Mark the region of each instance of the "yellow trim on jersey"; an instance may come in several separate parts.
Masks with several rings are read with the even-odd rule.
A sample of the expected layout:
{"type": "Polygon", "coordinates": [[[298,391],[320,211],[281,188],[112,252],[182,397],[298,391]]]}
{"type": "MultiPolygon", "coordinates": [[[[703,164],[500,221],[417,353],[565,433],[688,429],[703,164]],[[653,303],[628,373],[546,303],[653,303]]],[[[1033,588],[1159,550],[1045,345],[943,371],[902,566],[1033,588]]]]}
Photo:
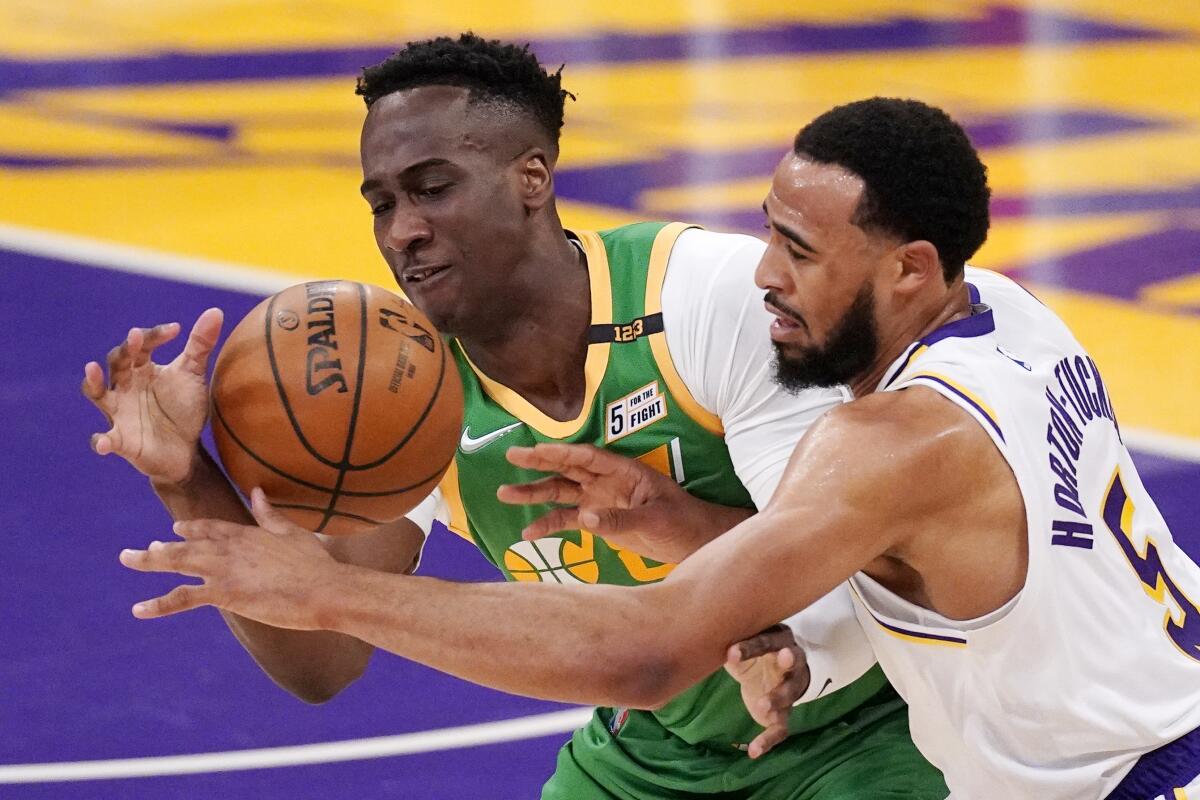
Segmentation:
{"type": "Polygon", "coordinates": [[[447,526],[452,532],[475,545],[473,537],[469,534],[469,526],[465,509],[461,496],[456,460],[452,458],[450,464],[438,487],[449,511],[450,520],[447,526]]]}
{"type": "MultiPolygon", "coordinates": [[[[562,439],[575,435],[586,423],[590,416],[595,396],[606,372],[611,343],[592,344],[588,349],[585,364],[585,395],[578,416],[571,420],[562,421],[554,419],[537,408],[514,390],[488,377],[474,364],[461,346],[460,351],[478,378],[485,393],[495,402],[514,417],[547,437],[562,439]]],[[[612,324],[613,310],[609,265],[603,242],[597,233],[585,231],[575,233],[583,248],[587,258],[591,298],[591,324],[612,324]]]]}
{"type": "MultiPolygon", "coordinates": [[[[662,333],[648,336],[654,358],[672,396],[681,409],[694,421],[709,432],[722,437],[724,432],[720,419],[706,410],[697,402],[676,370],[667,345],[666,334],[662,333]]],[[[661,312],[661,296],[670,254],[676,240],[682,232],[694,226],[683,223],[671,223],[663,228],[657,235],[653,244],[649,262],[644,313],[648,316],[661,312]]]]}
{"type": "Polygon", "coordinates": [[[852,582],[848,582],[849,588],[878,627],[888,635],[901,640],[924,645],[942,646],[954,648],[967,648],[967,642],[960,642],[946,639],[923,636],[915,632],[907,633],[899,630],[883,622],[875,613],[852,582]]]}
{"type": "Polygon", "coordinates": [[[884,632],[893,637],[902,640],[923,645],[938,646],[954,648],[967,648],[966,643],[937,639],[928,638],[918,635],[902,633],[894,630],[888,627],[879,620],[875,619],[876,623],[884,632]]]}
{"type": "Polygon", "coordinates": [[[1187,792],[1186,792],[1185,788],[1174,788],[1174,800],[1188,800],[1187,792]]]}
{"type": "Polygon", "coordinates": [[[994,421],[998,418],[995,411],[986,403],[977,394],[960,383],[940,373],[929,371],[923,371],[907,379],[908,381],[915,380],[926,377],[941,381],[956,389],[973,402],[994,421]]]}
{"type": "Polygon", "coordinates": [[[896,382],[901,380],[903,375],[913,367],[918,359],[922,356],[929,350],[929,346],[924,344],[919,344],[908,356],[907,361],[899,372],[894,377],[891,382],[896,382]]]}
{"type": "Polygon", "coordinates": [[[1000,428],[996,412],[977,394],[960,383],[942,374],[930,371],[923,371],[905,380],[906,383],[924,378],[942,382],[959,392],[976,406],[978,411],[982,412],[991,422],[999,433],[1000,428]]]}

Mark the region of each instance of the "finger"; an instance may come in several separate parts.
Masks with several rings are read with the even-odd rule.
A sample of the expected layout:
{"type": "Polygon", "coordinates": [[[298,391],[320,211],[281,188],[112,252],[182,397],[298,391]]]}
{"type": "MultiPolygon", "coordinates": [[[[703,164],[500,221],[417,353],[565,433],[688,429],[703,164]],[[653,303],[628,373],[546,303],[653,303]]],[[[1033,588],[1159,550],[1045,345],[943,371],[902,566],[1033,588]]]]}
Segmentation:
{"type": "Polygon", "coordinates": [[[209,604],[207,597],[206,587],[199,585],[186,584],[178,586],[165,595],[135,604],[132,608],[133,615],[140,619],[152,619],[171,615],[209,604]]]}
{"type": "Polygon", "coordinates": [[[131,377],[135,353],[141,346],[143,338],[140,327],[130,329],[122,343],[110,351],[107,357],[109,384],[109,388],[122,388],[127,385],[131,377]]]}
{"type": "Polygon", "coordinates": [[[256,486],[251,492],[251,512],[259,526],[272,533],[283,535],[304,532],[304,529],[292,522],[270,504],[263,490],[256,486]]]}
{"type": "Polygon", "coordinates": [[[770,725],[749,744],[748,751],[750,758],[756,759],[768,752],[785,739],[788,734],[787,725],[770,725]]]}
{"type": "Polygon", "coordinates": [[[137,328],[131,331],[129,339],[131,358],[131,366],[135,369],[145,366],[149,361],[152,352],[160,346],[172,340],[178,335],[180,328],[177,322],[159,324],[151,328],[137,328]]]}
{"type": "Polygon", "coordinates": [[[725,668],[734,678],[740,681],[742,678],[753,670],[756,663],[756,659],[743,660],[736,644],[727,649],[725,668]]]}
{"type": "MultiPolygon", "coordinates": [[[[505,453],[508,460],[516,466],[536,471],[558,473],[569,480],[585,486],[598,478],[597,474],[579,466],[572,466],[563,461],[541,454],[534,453],[534,448],[520,447],[512,447],[505,453]]],[[[562,445],[567,448],[575,445],[562,445]]]]}
{"type": "Polygon", "coordinates": [[[579,529],[578,510],[574,508],[560,508],[551,511],[535,520],[523,529],[522,538],[526,540],[535,540],[556,532],[579,529]]]}
{"type": "Polygon", "coordinates": [[[185,369],[193,374],[201,377],[205,375],[209,360],[219,338],[223,320],[223,313],[221,309],[214,307],[206,310],[200,315],[191,330],[184,348],[176,362],[185,369]]]}
{"type": "Polygon", "coordinates": [[[757,635],[736,644],[730,649],[737,648],[740,658],[744,660],[755,658],[769,653],[773,653],[781,649],[795,646],[795,640],[793,632],[784,626],[777,626],[770,628],[757,635]]]}
{"type": "Polygon", "coordinates": [[[92,435],[90,444],[92,448],[98,455],[105,456],[111,453],[117,452],[121,449],[122,440],[119,429],[114,428],[104,433],[96,433],[92,435]]]}
{"type": "Polygon", "coordinates": [[[531,448],[521,447],[511,447],[506,454],[511,464],[525,468],[551,472],[562,472],[574,468],[580,468],[590,471],[595,471],[592,465],[598,461],[603,466],[612,464],[611,459],[604,459],[606,455],[620,462],[626,459],[588,444],[540,443],[531,448]]]}
{"type": "Polygon", "coordinates": [[[810,681],[810,672],[806,669],[798,672],[790,672],[783,673],[781,682],[766,695],[766,700],[769,705],[769,713],[785,714],[806,691],[810,681]]]}
{"type": "Polygon", "coordinates": [[[581,508],[579,514],[579,523],[588,530],[604,537],[612,537],[624,534],[662,529],[666,522],[662,517],[661,511],[650,506],[639,506],[632,508],[607,507],[603,508],[581,508]]]}
{"type": "Polygon", "coordinates": [[[524,484],[509,484],[500,486],[497,492],[498,499],[509,504],[527,504],[556,503],[573,505],[578,503],[582,493],[580,485],[561,476],[552,476],[524,484]]]}
{"type": "Polygon", "coordinates": [[[169,572],[202,578],[207,572],[202,565],[207,562],[206,557],[211,549],[202,542],[166,542],[154,541],[144,550],[126,549],[121,551],[119,559],[123,566],[142,572],[169,572]]]}
{"type": "Polygon", "coordinates": [[[117,387],[118,381],[128,374],[127,368],[130,361],[129,354],[128,340],[127,339],[119,345],[111,349],[106,357],[108,381],[107,388],[112,389],[117,387]]]}
{"type": "Polygon", "coordinates": [[[172,529],[177,536],[188,541],[221,540],[241,536],[248,526],[222,520],[208,519],[194,519],[175,522],[172,529]]]}
{"type": "Polygon", "coordinates": [[[81,386],[81,393],[108,415],[111,415],[111,404],[105,401],[107,394],[103,368],[96,362],[92,361],[87,363],[84,368],[84,376],[81,386]]]}

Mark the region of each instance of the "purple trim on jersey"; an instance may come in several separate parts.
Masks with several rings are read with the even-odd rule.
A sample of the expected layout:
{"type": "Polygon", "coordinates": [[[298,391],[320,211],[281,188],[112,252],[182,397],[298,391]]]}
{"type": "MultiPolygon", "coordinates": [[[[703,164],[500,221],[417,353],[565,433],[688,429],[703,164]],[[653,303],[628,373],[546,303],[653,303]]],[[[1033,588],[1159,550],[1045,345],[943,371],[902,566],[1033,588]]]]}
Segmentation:
{"type": "Polygon", "coordinates": [[[1173,798],[1175,789],[1185,787],[1200,775],[1200,729],[1196,729],[1169,743],[1142,755],[1133,768],[1105,800],[1141,800],[1162,796],[1173,798]]]}
{"type": "MultiPolygon", "coordinates": [[[[953,337],[964,338],[976,337],[993,332],[995,328],[993,313],[991,308],[984,306],[984,310],[976,310],[968,317],[951,322],[937,329],[919,340],[920,344],[930,346],[944,339],[953,337]]],[[[968,284],[970,290],[974,290],[971,294],[972,304],[978,308],[978,290],[968,284]]]]}
{"type": "Polygon", "coordinates": [[[973,408],[988,422],[998,435],[1002,442],[1006,442],[1005,438],[996,420],[981,406],[960,390],[946,381],[938,377],[927,374],[923,374],[912,377],[912,380],[923,380],[936,383],[944,387],[952,392],[973,408]]]}
{"type": "Polygon", "coordinates": [[[920,347],[920,341],[911,346],[900,365],[886,381],[883,386],[884,389],[888,388],[902,374],[909,364],[917,351],[920,347]]]}
{"type": "MultiPolygon", "coordinates": [[[[938,329],[928,336],[923,338],[910,347],[901,364],[883,384],[884,389],[888,388],[905,370],[921,345],[929,345],[949,336],[974,336],[989,332],[994,329],[994,321],[990,308],[986,313],[991,323],[991,328],[987,330],[982,330],[977,333],[958,333],[950,332],[943,334],[942,332],[951,327],[954,323],[938,329]]],[[[981,305],[981,294],[975,285],[968,282],[967,286],[969,295],[969,302],[974,306],[981,305]]]]}
{"type": "Polygon", "coordinates": [[[967,642],[965,638],[946,635],[941,635],[921,632],[896,626],[885,622],[872,612],[870,612],[872,616],[879,625],[890,631],[906,636],[921,639],[940,642],[947,642],[966,646],[967,642]]]}

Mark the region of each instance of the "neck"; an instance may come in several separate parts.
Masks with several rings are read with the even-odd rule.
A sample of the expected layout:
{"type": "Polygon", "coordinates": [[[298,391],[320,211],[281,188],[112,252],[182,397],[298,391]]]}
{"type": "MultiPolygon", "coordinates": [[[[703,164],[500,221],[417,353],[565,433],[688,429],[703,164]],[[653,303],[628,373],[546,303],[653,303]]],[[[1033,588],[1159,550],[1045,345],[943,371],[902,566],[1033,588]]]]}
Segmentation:
{"type": "Polygon", "coordinates": [[[879,354],[868,369],[850,381],[851,392],[856,397],[861,397],[875,392],[888,368],[899,358],[910,345],[941,327],[971,314],[971,305],[965,281],[960,279],[946,289],[941,298],[923,313],[915,316],[911,323],[900,327],[880,344],[879,354]]]}
{"type": "Polygon", "coordinates": [[[501,324],[456,337],[474,364],[489,377],[513,390],[551,417],[567,420],[577,415],[583,401],[585,384],[584,371],[591,314],[590,284],[585,257],[567,238],[559,224],[552,234],[542,237],[543,241],[530,247],[531,258],[514,269],[513,279],[522,289],[520,307],[507,309],[501,324]]]}

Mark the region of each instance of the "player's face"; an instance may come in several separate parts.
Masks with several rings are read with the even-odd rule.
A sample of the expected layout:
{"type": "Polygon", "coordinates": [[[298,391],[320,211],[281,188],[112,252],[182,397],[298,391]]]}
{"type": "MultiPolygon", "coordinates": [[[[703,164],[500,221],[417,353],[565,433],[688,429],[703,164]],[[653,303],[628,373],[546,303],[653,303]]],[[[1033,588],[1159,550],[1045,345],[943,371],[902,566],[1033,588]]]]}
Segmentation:
{"type": "Polygon", "coordinates": [[[380,98],[371,106],[361,134],[361,155],[364,178],[362,193],[372,210],[376,243],[401,288],[443,333],[457,335],[485,329],[503,314],[513,288],[505,284],[514,264],[522,260],[528,240],[528,217],[519,192],[521,155],[528,151],[524,125],[469,105],[467,89],[435,86],[401,91],[380,98]]]}
{"type": "Polygon", "coordinates": [[[764,304],[776,318],[769,331],[777,352],[777,380],[789,389],[843,384],[870,367],[879,351],[874,279],[882,262],[892,253],[892,244],[870,235],[851,221],[864,187],[861,178],[842,168],[813,162],[789,153],[777,169],[764,206],[770,236],[767,249],[756,271],[756,284],[767,291],[764,304]]]}

